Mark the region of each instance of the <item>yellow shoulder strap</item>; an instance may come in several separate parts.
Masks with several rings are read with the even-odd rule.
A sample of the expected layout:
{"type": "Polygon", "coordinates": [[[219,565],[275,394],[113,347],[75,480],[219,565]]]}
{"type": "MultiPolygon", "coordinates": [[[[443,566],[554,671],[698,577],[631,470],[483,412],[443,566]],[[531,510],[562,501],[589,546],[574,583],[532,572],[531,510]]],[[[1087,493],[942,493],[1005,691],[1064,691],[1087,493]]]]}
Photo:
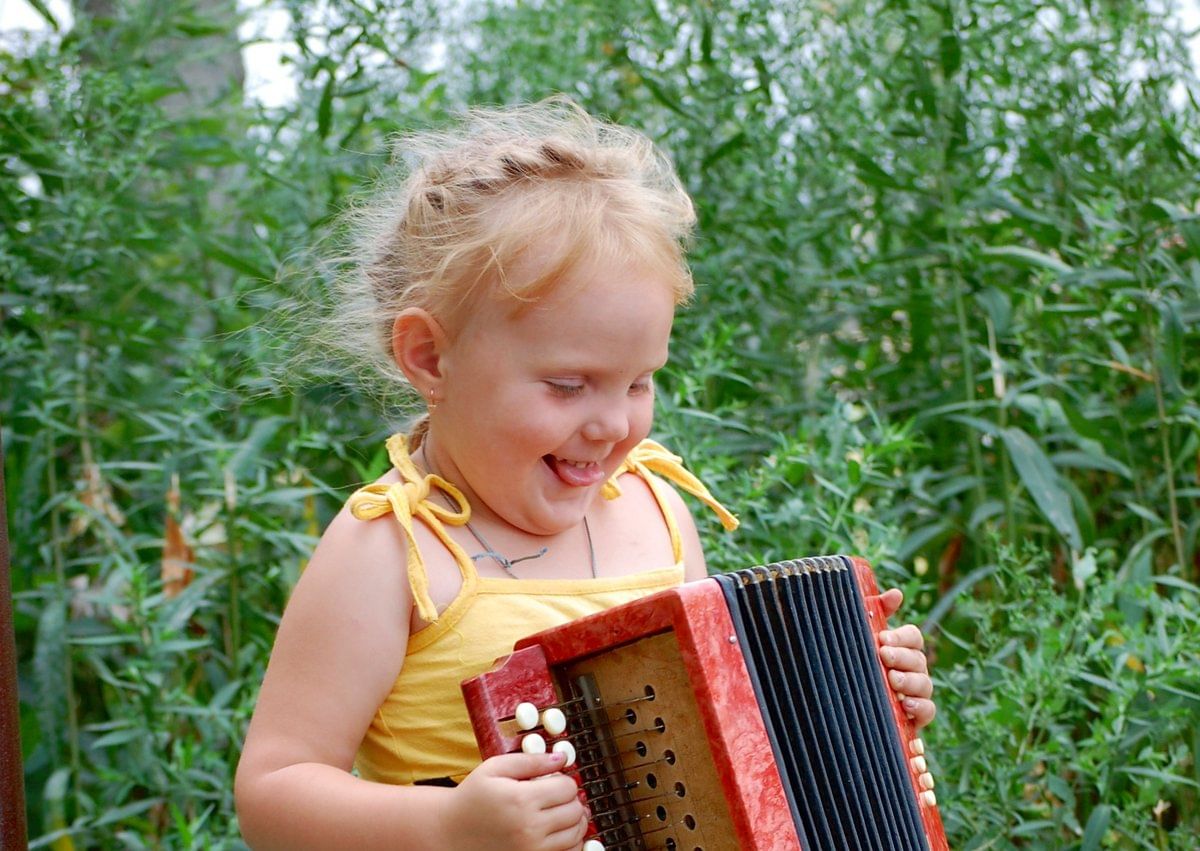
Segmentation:
{"type": "Polygon", "coordinates": [[[715,512],[726,531],[734,531],[739,525],[738,519],[714,498],[706,486],[683,466],[681,459],[656,442],[646,438],[634,448],[618,470],[603,486],[601,492],[606,499],[615,499],[621,492],[617,479],[622,473],[631,472],[639,475],[651,488],[666,519],[677,559],[682,555],[677,526],[663,495],[652,473],[668,481],[680,489],[698,499],[715,512]]]}
{"type": "Polygon", "coordinates": [[[451,483],[434,474],[423,474],[412,461],[408,453],[406,437],[397,433],[386,441],[389,457],[402,479],[391,484],[373,484],[361,488],[351,495],[347,504],[354,517],[361,520],[369,520],[391,512],[404,530],[407,542],[407,571],[414,602],[421,618],[430,624],[437,620],[436,608],[430,596],[425,562],[415,542],[413,531],[413,517],[419,518],[450,551],[463,573],[464,583],[468,583],[475,575],[468,555],[447,533],[443,524],[463,526],[470,520],[470,508],[463,494],[451,483]],[[434,488],[441,490],[455,503],[457,509],[445,508],[428,498],[434,488]]]}

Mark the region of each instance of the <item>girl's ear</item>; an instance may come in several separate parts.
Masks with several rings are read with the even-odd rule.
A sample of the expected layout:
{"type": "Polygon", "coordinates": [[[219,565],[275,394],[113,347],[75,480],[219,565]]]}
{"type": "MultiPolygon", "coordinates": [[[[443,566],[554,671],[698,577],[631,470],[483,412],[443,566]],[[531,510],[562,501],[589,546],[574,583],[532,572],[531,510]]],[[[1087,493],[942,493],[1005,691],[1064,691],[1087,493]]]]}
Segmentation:
{"type": "Polygon", "coordinates": [[[407,308],[399,313],[393,323],[392,336],[392,357],[414,388],[426,398],[442,382],[442,359],[446,348],[447,338],[444,330],[438,321],[426,310],[419,308],[407,308]]]}

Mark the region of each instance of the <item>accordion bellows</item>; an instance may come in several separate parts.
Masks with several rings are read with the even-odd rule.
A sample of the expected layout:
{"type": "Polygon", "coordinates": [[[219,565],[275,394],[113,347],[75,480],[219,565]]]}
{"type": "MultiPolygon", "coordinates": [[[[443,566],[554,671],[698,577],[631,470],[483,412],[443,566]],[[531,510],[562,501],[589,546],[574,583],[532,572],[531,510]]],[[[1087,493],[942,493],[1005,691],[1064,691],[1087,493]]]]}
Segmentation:
{"type": "Polygon", "coordinates": [[[493,670],[463,683],[463,692],[483,757],[519,750],[528,735],[570,741],[576,755],[575,772],[592,813],[591,848],[628,851],[633,849],[863,851],[943,851],[947,846],[921,744],[884,678],[875,635],[886,626],[872,572],[863,560],[838,556],[801,559],[733,572],[659,593],[526,638],[493,670]],[[563,734],[521,728],[514,717],[520,703],[562,708],[569,723],[563,734]]]}

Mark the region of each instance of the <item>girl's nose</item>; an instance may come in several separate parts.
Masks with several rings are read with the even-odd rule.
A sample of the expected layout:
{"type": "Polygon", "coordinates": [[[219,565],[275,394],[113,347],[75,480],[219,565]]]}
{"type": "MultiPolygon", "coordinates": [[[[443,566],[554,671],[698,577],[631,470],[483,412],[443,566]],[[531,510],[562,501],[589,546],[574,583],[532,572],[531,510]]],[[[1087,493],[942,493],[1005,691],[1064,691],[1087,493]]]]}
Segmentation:
{"type": "Polygon", "coordinates": [[[584,437],[589,440],[599,442],[616,443],[626,438],[630,434],[629,413],[619,406],[607,406],[599,408],[592,413],[582,430],[584,437]]]}

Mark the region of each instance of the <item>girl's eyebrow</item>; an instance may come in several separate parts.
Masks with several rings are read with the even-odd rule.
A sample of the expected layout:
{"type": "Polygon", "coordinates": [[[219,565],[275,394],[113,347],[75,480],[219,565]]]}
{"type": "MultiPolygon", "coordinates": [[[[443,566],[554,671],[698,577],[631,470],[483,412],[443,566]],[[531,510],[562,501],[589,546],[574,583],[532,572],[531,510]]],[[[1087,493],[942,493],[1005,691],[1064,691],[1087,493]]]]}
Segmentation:
{"type": "Polygon", "coordinates": [[[656,365],[640,370],[629,371],[621,369],[610,368],[606,365],[599,366],[577,363],[573,364],[564,362],[550,367],[546,372],[550,373],[559,373],[565,376],[570,375],[582,375],[602,373],[631,373],[639,376],[652,374],[659,371],[666,366],[667,360],[657,361],[656,365]]]}

